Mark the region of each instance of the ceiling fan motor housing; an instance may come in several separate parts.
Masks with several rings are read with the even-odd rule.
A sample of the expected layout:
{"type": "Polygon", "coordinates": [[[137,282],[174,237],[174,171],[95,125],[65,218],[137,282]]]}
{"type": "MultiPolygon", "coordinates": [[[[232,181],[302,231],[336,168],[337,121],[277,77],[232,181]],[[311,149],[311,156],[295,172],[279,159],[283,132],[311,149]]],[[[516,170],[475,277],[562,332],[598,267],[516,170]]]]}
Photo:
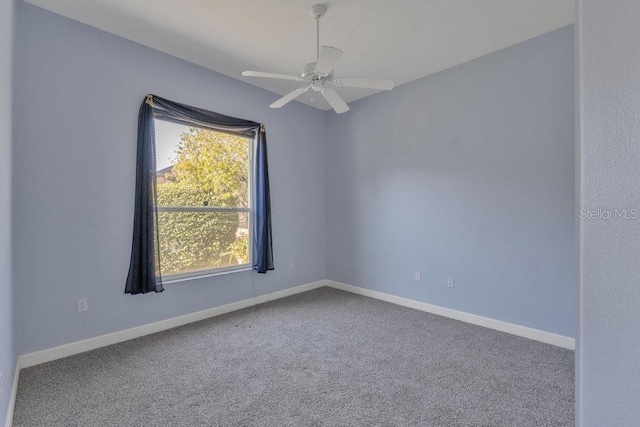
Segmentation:
{"type": "Polygon", "coordinates": [[[321,74],[315,71],[316,66],[316,62],[312,62],[306,64],[303,68],[301,76],[304,80],[314,85],[313,88],[315,90],[320,90],[321,88],[316,89],[316,85],[324,86],[327,81],[331,81],[333,78],[333,71],[327,75],[321,74]]]}

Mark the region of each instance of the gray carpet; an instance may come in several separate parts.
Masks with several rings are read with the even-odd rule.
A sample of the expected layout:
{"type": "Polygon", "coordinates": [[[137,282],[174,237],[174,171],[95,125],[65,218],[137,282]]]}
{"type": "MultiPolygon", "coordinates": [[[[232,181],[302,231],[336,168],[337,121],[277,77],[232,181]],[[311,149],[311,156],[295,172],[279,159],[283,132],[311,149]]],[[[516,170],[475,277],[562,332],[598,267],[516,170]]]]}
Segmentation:
{"type": "Polygon", "coordinates": [[[569,426],[574,424],[574,352],[552,346],[333,289],[322,288],[244,310],[23,370],[20,375],[14,422],[15,426],[434,426],[569,426]]]}

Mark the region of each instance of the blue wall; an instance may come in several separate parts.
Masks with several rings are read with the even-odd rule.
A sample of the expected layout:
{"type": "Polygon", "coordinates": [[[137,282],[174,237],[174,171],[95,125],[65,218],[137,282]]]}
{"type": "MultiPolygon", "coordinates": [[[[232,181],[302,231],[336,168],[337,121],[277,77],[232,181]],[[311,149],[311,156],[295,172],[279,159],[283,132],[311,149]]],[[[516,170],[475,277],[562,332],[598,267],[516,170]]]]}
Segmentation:
{"type": "Polygon", "coordinates": [[[12,280],[11,263],[11,183],[12,115],[12,93],[13,37],[14,0],[0,0],[0,372],[2,376],[2,399],[0,399],[0,423],[4,423],[6,416],[8,401],[11,393],[14,371],[16,367],[13,343],[14,332],[13,327],[12,280]]]}
{"type": "Polygon", "coordinates": [[[573,337],[574,302],[573,27],[568,27],[352,104],[350,113],[340,116],[295,103],[280,111],[267,108],[279,96],[21,2],[18,8],[14,154],[14,266],[17,351],[26,353],[251,297],[254,279],[259,295],[326,278],[573,337]],[[265,123],[268,130],[277,270],[265,276],[239,273],[169,285],[165,294],[130,297],[122,293],[128,265],[133,204],[137,108],[144,94],[149,92],[196,106],[265,123]],[[79,315],[74,304],[79,297],[89,298],[89,311],[79,315]],[[445,276],[455,276],[456,288],[446,288],[445,276]],[[422,282],[413,282],[413,271],[422,271],[422,282]]]}
{"type": "Polygon", "coordinates": [[[567,336],[574,336],[574,67],[573,26],[566,27],[384,93],[352,103],[350,113],[338,116],[327,112],[327,260],[328,278],[346,283],[567,336]],[[455,288],[445,286],[447,275],[455,277],[455,288]],[[415,270],[423,274],[419,284],[413,278],[415,270]]]}
{"type": "Polygon", "coordinates": [[[325,121],[323,112],[297,103],[278,111],[267,107],[279,96],[24,3],[19,3],[16,28],[17,70],[16,74],[14,176],[14,210],[17,349],[21,354],[132,327],[252,297],[253,279],[259,295],[325,278],[325,121]],[[164,294],[130,296],[123,293],[130,253],[134,199],[135,149],[138,107],[146,93],[154,93],[166,98],[229,115],[265,123],[268,135],[276,270],[264,276],[245,272],[167,285],[164,294]],[[76,299],[88,297],[89,311],[79,314],[76,310],[76,299]],[[295,271],[288,270],[289,262],[295,262],[295,271]]]}

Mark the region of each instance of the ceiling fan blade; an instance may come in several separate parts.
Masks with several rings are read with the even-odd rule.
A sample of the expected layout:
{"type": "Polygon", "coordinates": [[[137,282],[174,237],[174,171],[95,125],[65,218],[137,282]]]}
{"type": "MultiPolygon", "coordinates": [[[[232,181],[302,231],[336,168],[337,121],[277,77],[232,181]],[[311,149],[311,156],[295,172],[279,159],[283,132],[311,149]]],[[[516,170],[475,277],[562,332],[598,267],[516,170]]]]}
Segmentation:
{"type": "Polygon", "coordinates": [[[297,81],[303,81],[302,77],[297,76],[281,74],[264,72],[256,71],[243,71],[241,75],[248,77],[257,77],[266,78],[281,79],[297,81]]]}
{"type": "Polygon", "coordinates": [[[299,88],[289,93],[270,105],[271,108],[279,108],[285,105],[297,97],[309,90],[310,86],[299,88]]]}
{"type": "Polygon", "coordinates": [[[344,113],[350,109],[346,103],[342,99],[333,89],[324,89],[320,92],[328,102],[333,109],[338,114],[344,113]]]}
{"type": "Polygon", "coordinates": [[[334,80],[336,86],[364,88],[372,89],[389,90],[393,89],[395,85],[395,81],[388,79],[366,78],[338,78],[334,80]]]}
{"type": "Polygon", "coordinates": [[[316,63],[315,71],[318,73],[327,75],[331,72],[335,65],[342,55],[343,53],[342,51],[336,48],[328,46],[322,46],[319,55],[318,59],[316,63]]]}

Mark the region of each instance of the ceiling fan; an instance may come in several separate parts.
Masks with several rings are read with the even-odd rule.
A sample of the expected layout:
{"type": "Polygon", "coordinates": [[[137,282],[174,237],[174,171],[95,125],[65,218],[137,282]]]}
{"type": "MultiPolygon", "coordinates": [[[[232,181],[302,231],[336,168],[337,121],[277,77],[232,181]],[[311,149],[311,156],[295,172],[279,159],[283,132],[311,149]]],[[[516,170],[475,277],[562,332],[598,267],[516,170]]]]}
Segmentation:
{"type": "Polygon", "coordinates": [[[307,85],[294,90],[270,105],[271,108],[279,108],[306,92],[310,89],[320,93],[327,101],[337,114],[350,110],[348,106],[333,88],[336,87],[349,87],[386,90],[392,90],[395,84],[393,80],[372,78],[334,78],[333,68],[344,52],[334,47],[319,45],[319,20],[326,13],[327,7],[321,4],[317,4],[311,7],[311,14],[317,24],[316,62],[312,62],[305,65],[300,76],[254,71],[244,71],[242,75],[248,77],[254,77],[280,79],[304,82],[307,85]]]}

